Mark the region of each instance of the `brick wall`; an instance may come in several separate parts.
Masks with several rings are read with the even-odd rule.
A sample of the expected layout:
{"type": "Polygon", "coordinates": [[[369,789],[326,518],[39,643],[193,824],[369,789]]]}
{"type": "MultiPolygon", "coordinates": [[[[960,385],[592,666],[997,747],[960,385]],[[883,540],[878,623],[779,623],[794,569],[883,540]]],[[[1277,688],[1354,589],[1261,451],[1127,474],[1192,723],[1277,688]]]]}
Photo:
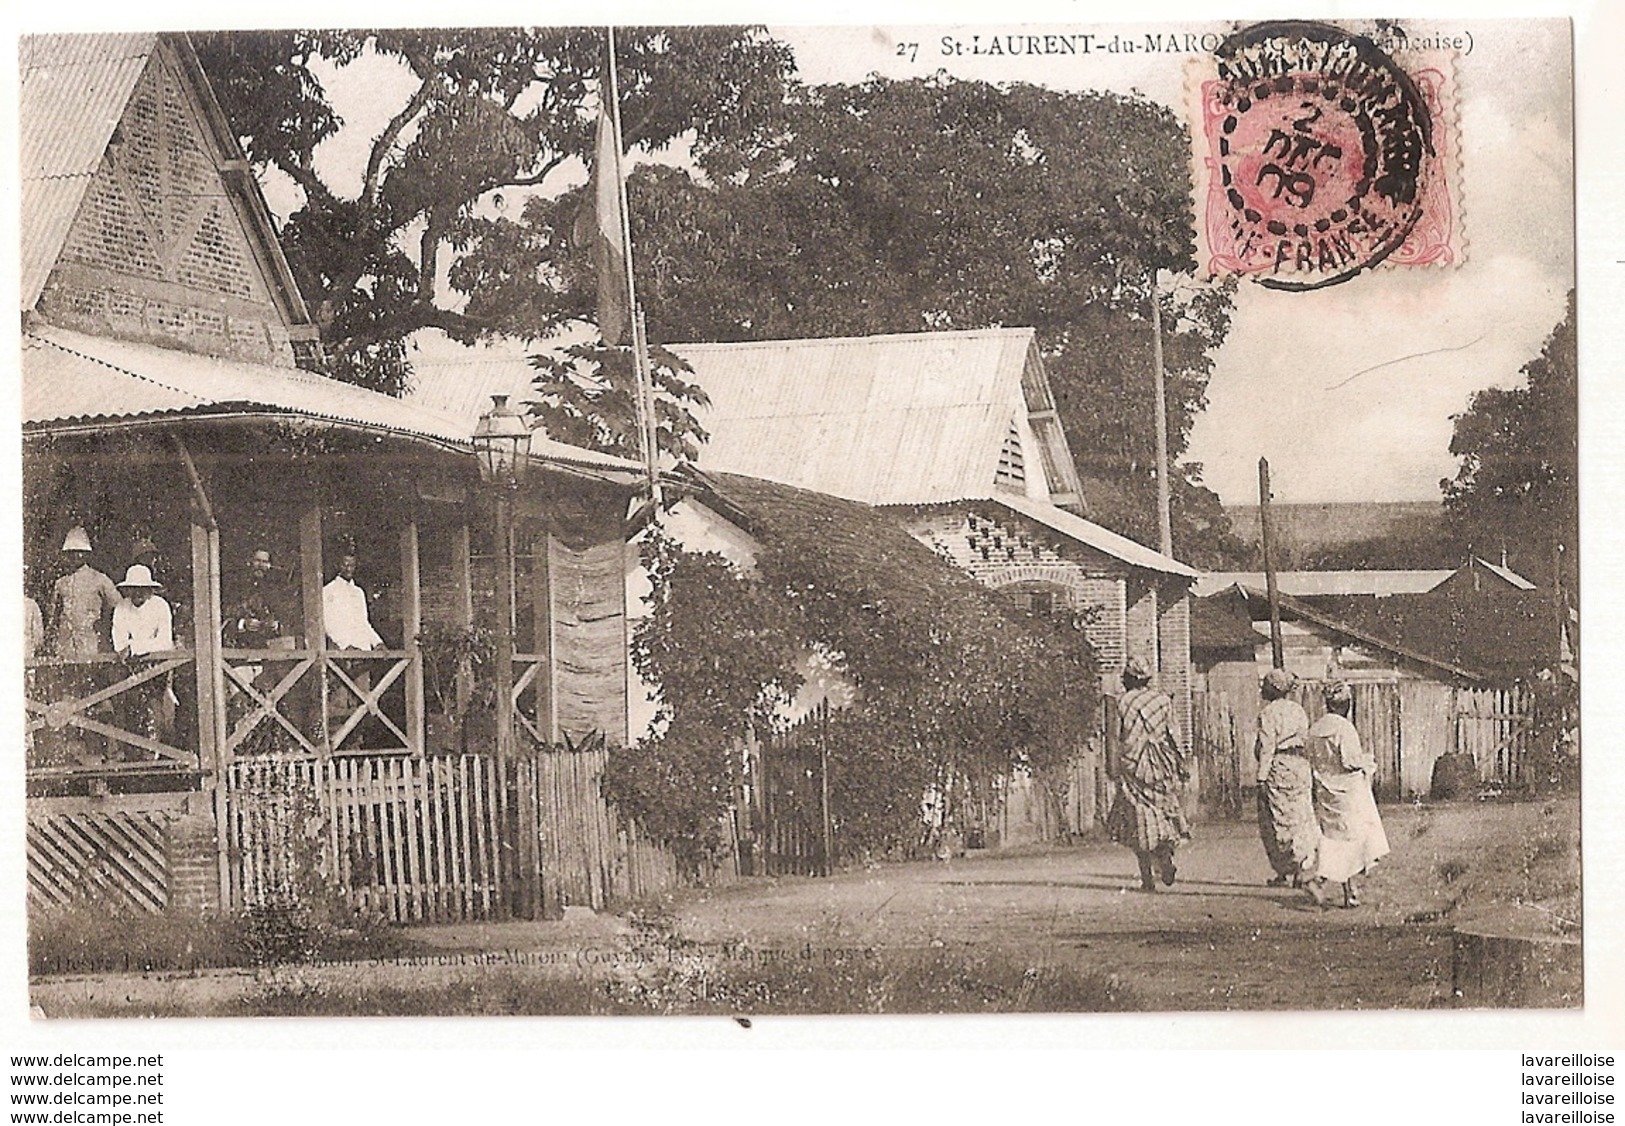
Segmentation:
{"type": "Polygon", "coordinates": [[[254,362],[293,366],[294,354],[287,330],[266,283],[175,61],[165,49],[156,52],[139,82],[71,226],[58,261],[40,298],[39,310],[49,322],[82,331],[254,362]]]}
{"type": "Polygon", "coordinates": [[[1159,667],[1157,590],[1155,586],[1136,577],[1129,580],[1126,588],[1125,645],[1128,657],[1140,659],[1151,670],[1159,667]]]}
{"type": "Polygon", "coordinates": [[[192,916],[216,913],[220,907],[218,858],[215,821],[209,798],[201,793],[188,796],[169,822],[166,839],[170,869],[169,910],[173,913],[192,916]]]}
{"type": "Polygon", "coordinates": [[[1123,667],[1125,630],[1124,568],[1086,548],[1064,541],[1053,531],[1024,526],[1020,520],[1001,521],[961,511],[917,516],[906,522],[909,531],[952,563],[995,590],[1019,583],[1042,583],[1067,592],[1073,609],[1093,611],[1086,632],[1103,674],[1119,671],[1123,667]]]}

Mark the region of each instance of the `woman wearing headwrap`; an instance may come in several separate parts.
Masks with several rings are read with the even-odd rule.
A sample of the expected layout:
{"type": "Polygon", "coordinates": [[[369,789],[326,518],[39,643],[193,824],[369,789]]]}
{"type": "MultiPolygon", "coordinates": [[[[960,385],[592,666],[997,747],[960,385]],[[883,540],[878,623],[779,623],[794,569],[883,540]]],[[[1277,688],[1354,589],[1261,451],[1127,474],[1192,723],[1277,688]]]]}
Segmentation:
{"type": "Polygon", "coordinates": [[[1273,886],[1303,885],[1312,878],[1320,835],[1312,800],[1312,775],[1304,746],[1309,725],[1305,711],[1289,696],[1296,680],[1284,669],[1273,669],[1264,676],[1261,691],[1265,703],[1260,713],[1255,744],[1258,818],[1261,838],[1275,877],[1268,882],[1273,886]]]}
{"type": "Polygon", "coordinates": [[[1317,901],[1324,902],[1323,888],[1329,882],[1342,882],[1345,907],[1356,907],[1359,902],[1356,878],[1390,850],[1372,792],[1371,777],[1375,769],[1375,758],[1362,745],[1358,733],[1348,718],[1352,703],[1352,692],[1346,683],[1334,680],[1323,687],[1327,711],[1309,730],[1307,742],[1313,775],[1313,803],[1322,834],[1316,880],[1309,890],[1317,901]]]}
{"type": "Polygon", "coordinates": [[[1179,800],[1179,787],[1189,779],[1189,768],[1172,720],[1172,698],[1150,687],[1151,673],[1139,659],[1130,659],[1121,675],[1125,691],[1118,701],[1118,722],[1108,751],[1107,770],[1117,790],[1107,823],[1112,840],[1136,851],[1142,891],[1155,892],[1157,876],[1169,887],[1176,881],[1174,852],[1181,841],[1190,838],[1189,825],[1179,800]]]}

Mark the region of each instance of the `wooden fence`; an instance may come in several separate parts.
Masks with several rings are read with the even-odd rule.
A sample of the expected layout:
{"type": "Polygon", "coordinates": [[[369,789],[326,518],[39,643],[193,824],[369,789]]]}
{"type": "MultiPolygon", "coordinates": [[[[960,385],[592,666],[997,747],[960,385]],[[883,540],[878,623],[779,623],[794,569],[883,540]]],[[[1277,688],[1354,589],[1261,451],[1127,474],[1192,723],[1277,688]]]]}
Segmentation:
{"type": "Polygon", "coordinates": [[[833,834],[829,784],[829,706],[824,702],[791,727],[763,738],[756,753],[756,782],[761,822],[761,855],[763,875],[802,874],[829,875],[834,865],[833,834]]]}
{"type": "Polygon", "coordinates": [[[676,885],[682,875],[673,855],[616,814],[599,792],[608,751],[547,749],[523,753],[506,762],[477,754],[391,755],[243,759],[230,764],[221,796],[221,842],[232,908],[277,905],[325,886],[340,889],[354,908],[393,922],[442,922],[556,915],[571,904],[600,908],[676,885]],[[537,871],[525,871],[521,865],[524,855],[538,856],[537,871]],[[524,834],[535,834],[537,850],[519,848],[524,834]]]}
{"type": "Polygon", "coordinates": [[[26,841],[28,897],[42,907],[64,907],[87,898],[117,909],[160,913],[170,901],[170,864],[166,840],[168,819],[162,811],[144,810],[97,812],[79,811],[28,819],[26,841]]]}
{"type": "MultiPolygon", "coordinates": [[[[1354,682],[1352,721],[1376,761],[1374,787],[1379,800],[1392,801],[1428,796],[1435,762],[1446,753],[1471,754],[1482,781],[1511,786],[1521,784],[1530,738],[1533,698],[1526,689],[1481,689],[1457,687],[1425,679],[1401,679],[1396,681],[1354,682]]],[[[1240,790],[1253,784],[1253,744],[1256,707],[1243,707],[1229,688],[1194,695],[1195,748],[1201,780],[1201,798],[1204,809],[1219,815],[1245,816],[1240,790]]],[[[1301,683],[1295,693],[1312,721],[1325,711],[1318,683],[1301,683]]]]}

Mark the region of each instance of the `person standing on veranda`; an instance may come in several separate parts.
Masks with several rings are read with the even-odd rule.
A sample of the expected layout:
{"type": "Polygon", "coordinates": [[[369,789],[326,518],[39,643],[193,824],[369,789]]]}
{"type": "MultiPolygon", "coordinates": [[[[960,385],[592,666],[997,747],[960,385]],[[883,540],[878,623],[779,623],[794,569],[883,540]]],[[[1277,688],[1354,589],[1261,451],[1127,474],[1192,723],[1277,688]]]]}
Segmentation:
{"type": "Polygon", "coordinates": [[[49,606],[49,634],[53,654],[62,657],[88,657],[107,650],[106,637],[102,622],[122,602],[122,596],[111,578],[91,564],[92,548],[84,526],[74,526],[66,535],[61,549],[65,564],[65,572],[53,585],[49,606]]]}
{"type": "Polygon", "coordinates": [[[1348,684],[1333,680],[1323,688],[1327,712],[1310,727],[1306,741],[1313,775],[1313,804],[1321,832],[1317,877],[1309,886],[1311,896],[1324,905],[1326,886],[1341,882],[1345,909],[1359,906],[1358,878],[1390,849],[1372,791],[1371,781],[1376,767],[1375,757],[1363,746],[1357,731],[1348,717],[1352,707],[1352,693],[1348,684]]]}
{"type": "MultiPolygon", "coordinates": [[[[159,592],[163,589],[145,565],[132,564],[117,587],[123,598],[112,614],[111,641],[114,651],[128,663],[135,664],[142,658],[164,654],[175,648],[172,608],[159,592]]],[[[172,689],[170,672],[131,689],[126,695],[129,705],[126,721],[130,729],[140,728],[137,733],[159,741],[167,739],[173,726],[176,701],[172,689]]]]}
{"type": "Polygon", "coordinates": [[[1150,685],[1151,671],[1139,660],[1130,658],[1122,674],[1124,691],[1118,702],[1118,720],[1107,758],[1107,773],[1116,784],[1116,795],[1107,819],[1111,839],[1134,850],[1138,863],[1142,891],[1155,892],[1159,876],[1164,885],[1172,886],[1178,873],[1173,856],[1177,847],[1192,834],[1180,801],[1180,786],[1190,779],[1189,764],[1179,743],[1172,716],[1173,700],[1150,685]]]}
{"type": "MultiPolygon", "coordinates": [[[[338,573],[323,587],[322,594],[324,628],[328,644],[338,650],[370,651],[386,647],[384,641],[371,624],[367,593],[356,581],[358,558],[353,548],[346,548],[341,555],[338,573]]],[[[361,700],[342,685],[334,684],[328,699],[328,722],[330,727],[341,722],[361,700]]],[[[363,694],[370,692],[372,681],[369,671],[358,661],[347,665],[346,670],[363,694]]],[[[358,731],[353,738],[365,737],[358,731]]]]}
{"type": "Polygon", "coordinates": [[[1284,669],[1271,669],[1263,678],[1260,692],[1265,702],[1259,716],[1255,743],[1258,823],[1264,849],[1275,874],[1268,882],[1272,886],[1304,886],[1312,877],[1320,839],[1312,798],[1312,775],[1305,747],[1309,724],[1305,711],[1290,696],[1296,678],[1284,669]]]}

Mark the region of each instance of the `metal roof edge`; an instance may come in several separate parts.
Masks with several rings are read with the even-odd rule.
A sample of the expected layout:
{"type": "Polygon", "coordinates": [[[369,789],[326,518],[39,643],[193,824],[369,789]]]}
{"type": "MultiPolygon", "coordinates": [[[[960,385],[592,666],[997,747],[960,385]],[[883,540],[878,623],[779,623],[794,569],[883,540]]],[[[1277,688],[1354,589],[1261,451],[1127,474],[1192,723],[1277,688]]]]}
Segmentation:
{"type": "Polygon", "coordinates": [[[1131,566],[1193,580],[1201,574],[1199,570],[1057,506],[1013,494],[991,491],[985,495],[960,497],[951,499],[909,502],[890,502],[872,506],[879,508],[916,508],[949,507],[962,504],[997,504],[1036,521],[1084,546],[1111,556],[1131,566]]]}
{"type": "MultiPolygon", "coordinates": [[[[1482,673],[1476,672],[1388,640],[1307,605],[1295,597],[1277,593],[1278,604],[1300,618],[1389,652],[1407,660],[1445,671],[1454,676],[1477,682],[1487,679],[1482,673]]],[[[1204,597],[1216,597],[1232,589],[1240,591],[1245,598],[1268,600],[1267,592],[1238,582],[1234,586],[1204,597]]]]}
{"type": "Polygon", "coordinates": [[[1021,326],[992,328],[940,330],[927,330],[854,336],[816,337],[730,341],[693,341],[661,344],[662,348],[676,352],[684,348],[721,349],[740,349],[756,347],[810,347],[877,342],[936,340],[934,339],[1015,336],[1024,335],[1030,339],[1036,339],[1036,328],[1021,326]]]}

